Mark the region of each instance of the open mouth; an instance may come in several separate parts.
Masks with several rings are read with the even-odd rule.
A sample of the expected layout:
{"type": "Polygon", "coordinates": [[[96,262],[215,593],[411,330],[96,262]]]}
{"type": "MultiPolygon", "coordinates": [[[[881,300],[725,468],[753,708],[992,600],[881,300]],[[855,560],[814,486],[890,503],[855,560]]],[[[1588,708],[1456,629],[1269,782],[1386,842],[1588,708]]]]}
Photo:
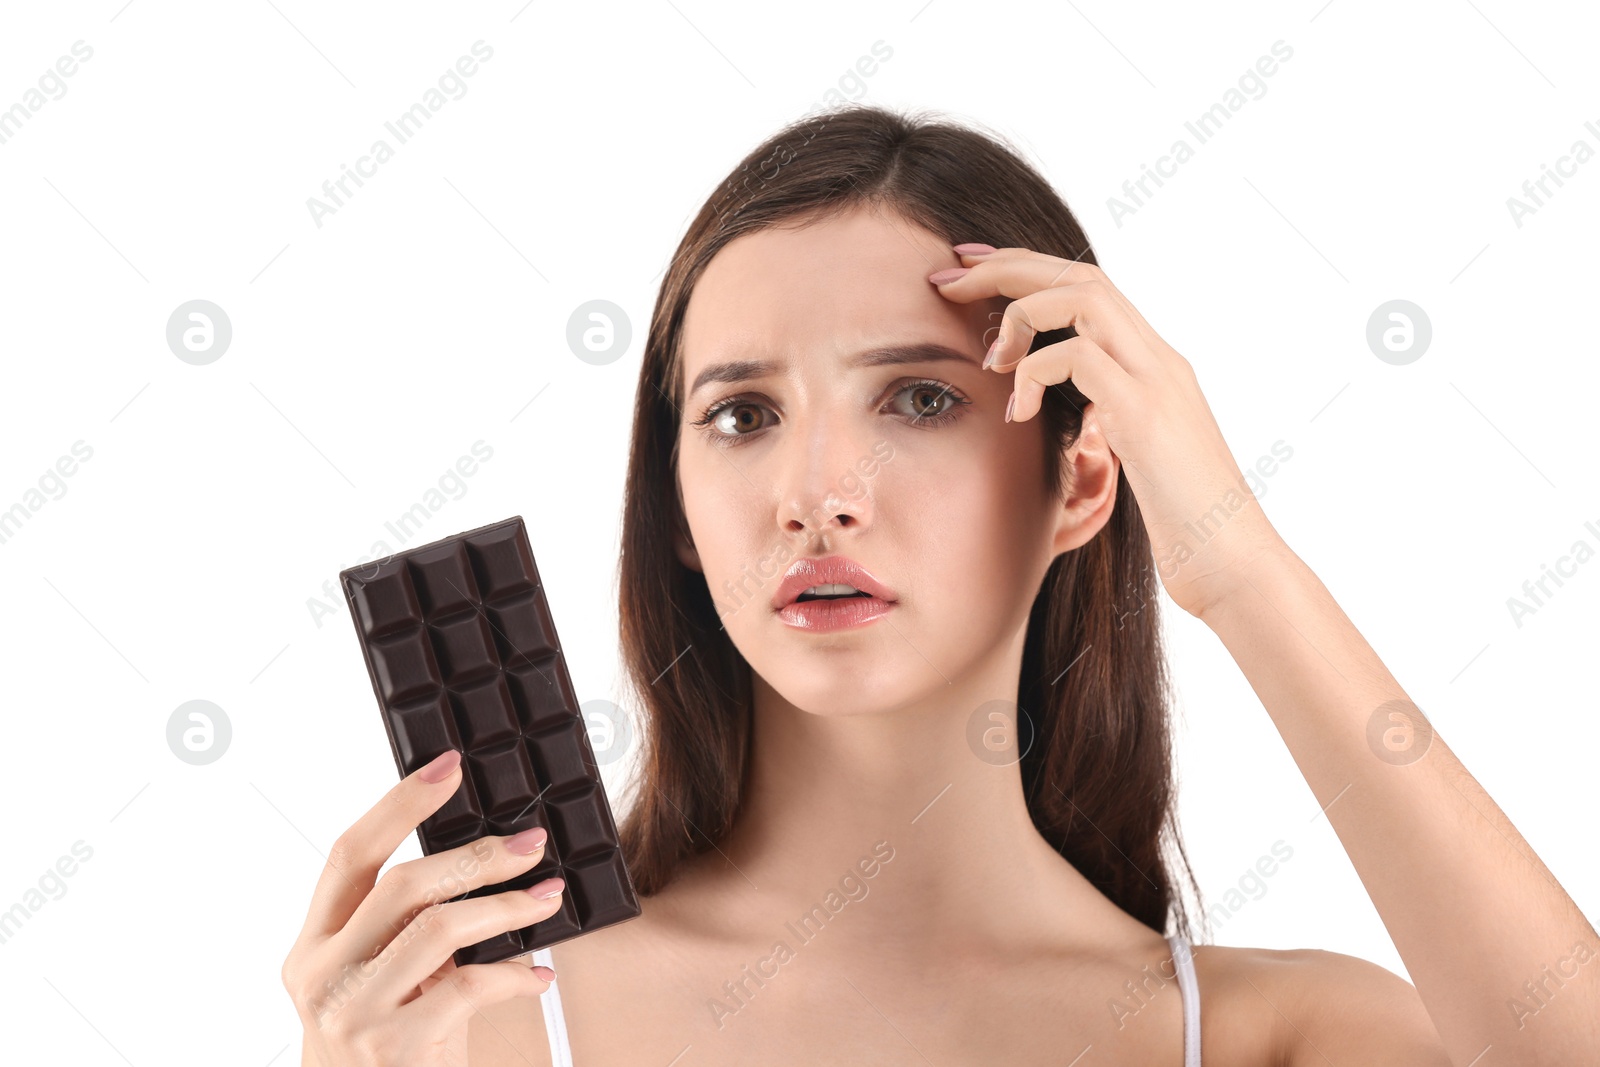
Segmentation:
{"type": "Polygon", "coordinates": [[[776,607],[779,618],[787,625],[801,631],[818,634],[839,632],[869,625],[887,614],[897,606],[892,592],[876,584],[876,580],[858,568],[835,568],[847,572],[829,577],[854,577],[870,589],[863,589],[846,582],[815,582],[816,575],[809,576],[812,583],[794,592],[795,588],[808,579],[793,576],[788,579],[788,588],[780,590],[776,607]],[[788,596],[795,597],[785,604],[781,601],[788,596]]]}
{"type": "Polygon", "coordinates": [[[870,594],[847,586],[833,585],[816,587],[812,590],[805,591],[798,595],[796,602],[803,602],[815,600],[833,600],[853,598],[870,598],[870,594]]]}

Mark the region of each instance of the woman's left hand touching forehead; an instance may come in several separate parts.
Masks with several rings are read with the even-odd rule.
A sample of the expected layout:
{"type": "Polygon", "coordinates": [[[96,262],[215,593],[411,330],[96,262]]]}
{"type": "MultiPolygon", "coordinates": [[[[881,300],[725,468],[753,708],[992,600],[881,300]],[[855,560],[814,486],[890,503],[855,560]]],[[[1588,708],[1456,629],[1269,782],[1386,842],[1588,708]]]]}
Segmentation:
{"type": "Polygon", "coordinates": [[[1007,421],[1028,421],[1040,412],[1046,387],[1071,380],[1090,402],[1084,424],[1096,423],[1122,465],[1140,507],[1163,584],[1178,606],[1195,616],[1248,582],[1247,569],[1264,552],[1288,550],[1266,517],[1230,451],[1188,361],[1161,338],[1097,265],[1019,248],[990,249],[985,245],[954,245],[967,272],[947,281],[958,267],[929,275],[942,297],[961,304],[999,296],[1010,298],[988,354],[988,370],[1015,375],[1007,421]],[[1073,326],[1078,335],[1028,353],[1035,334],[1073,326]]]}

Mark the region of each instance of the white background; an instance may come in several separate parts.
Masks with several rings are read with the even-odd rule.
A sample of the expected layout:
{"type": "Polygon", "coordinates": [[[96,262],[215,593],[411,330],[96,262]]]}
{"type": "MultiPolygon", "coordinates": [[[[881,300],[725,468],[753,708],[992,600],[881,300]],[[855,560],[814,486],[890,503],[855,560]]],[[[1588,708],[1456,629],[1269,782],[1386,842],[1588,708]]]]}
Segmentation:
{"type": "MultiPolygon", "coordinates": [[[[1588,162],[1518,227],[1506,202],[1581,139],[1600,149],[1594,14],[1587,6],[1477,2],[984,5],[948,1],[784,7],[683,0],[625,5],[217,3],[109,0],[95,4],[7,6],[0,29],[0,108],[12,107],[80,39],[94,54],[0,149],[3,410],[0,510],[16,504],[78,439],[94,453],[0,550],[8,689],[0,910],[11,907],[80,839],[93,854],[0,950],[10,1039],[75,1064],[294,1063],[299,1030],[277,975],[329,843],[396,778],[349,617],[336,597],[319,627],[307,606],[479,439],[494,453],[425,528],[429,540],[521,513],[541,561],[580,699],[617,697],[614,576],[623,469],[639,350],[660,274],[690,216],[747,150],[833,93],[978,120],[1013,140],[1072,204],[1110,276],[1192,363],[1240,464],[1291,446],[1262,498],[1270,517],[1589,916],[1600,914],[1600,866],[1593,851],[1598,563],[1591,561],[1518,628],[1506,602],[1581,539],[1600,548],[1594,452],[1596,233],[1600,161],[1588,162]],[[481,39],[494,56],[319,229],[305,205],[481,39]],[[1120,226],[1106,204],[1246,74],[1281,39],[1294,53],[1215,137],[1120,226]],[[635,328],[631,351],[606,367],[580,362],[565,343],[568,315],[597,297],[624,307],[635,328]],[[1418,303],[1432,320],[1432,347],[1406,367],[1380,362],[1364,340],[1369,314],[1396,297],[1418,303]],[[217,302],[232,320],[231,348],[207,367],[180,362],[165,343],[167,317],[192,298],[217,302]],[[190,767],[167,749],[167,718],[191,698],[225,708],[234,737],[219,762],[190,767]],[[880,39],[893,51],[869,79],[847,75],[880,39]]],[[[1221,944],[1333,948],[1406,972],[1340,845],[1248,684],[1213,633],[1166,604],[1183,715],[1181,820],[1203,889],[1216,900],[1282,838],[1294,855],[1216,935],[1221,944]]]]}

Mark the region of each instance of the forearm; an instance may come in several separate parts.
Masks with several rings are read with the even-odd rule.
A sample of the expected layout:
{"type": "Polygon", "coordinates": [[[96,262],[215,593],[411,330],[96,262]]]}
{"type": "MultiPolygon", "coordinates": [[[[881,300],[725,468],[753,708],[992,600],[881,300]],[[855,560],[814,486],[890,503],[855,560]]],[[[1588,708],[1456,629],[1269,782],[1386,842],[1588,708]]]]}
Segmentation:
{"type": "Polygon", "coordinates": [[[1454,1061],[1465,1065],[1493,1046],[1478,1064],[1577,1062],[1600,1045],[1600,938],[1543,863],[1436,733],[1425,749],[1386,746],[1383,732],[1398,724],[1388,712],[1414,710],[1407,695],[1311,570],[1286,549],[1250,570],[1235,594],[1221,599],[1202,617],[1228,649],[1261,700],[1348,854],[1454,1061]]]}

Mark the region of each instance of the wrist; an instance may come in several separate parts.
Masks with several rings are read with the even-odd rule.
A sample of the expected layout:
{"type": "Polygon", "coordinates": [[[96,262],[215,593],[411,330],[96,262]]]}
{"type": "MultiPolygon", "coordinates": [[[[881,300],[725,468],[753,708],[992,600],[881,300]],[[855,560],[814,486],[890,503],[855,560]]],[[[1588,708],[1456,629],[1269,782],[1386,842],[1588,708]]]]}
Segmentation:
{"type": "Polygon", "coordinates": [[[1285,544],[1281,542],[1258,551],[1247,564],[1238,568],[1227,582],[1220,585],[1217,591],[1194,615],[1215,632],[1242,608],[1248,610],[1264,600],[1269,603],[1279,602],[1290,588],[1297,583],[1316,580],[1314,575],[1302,560],[1285,544]]]}

